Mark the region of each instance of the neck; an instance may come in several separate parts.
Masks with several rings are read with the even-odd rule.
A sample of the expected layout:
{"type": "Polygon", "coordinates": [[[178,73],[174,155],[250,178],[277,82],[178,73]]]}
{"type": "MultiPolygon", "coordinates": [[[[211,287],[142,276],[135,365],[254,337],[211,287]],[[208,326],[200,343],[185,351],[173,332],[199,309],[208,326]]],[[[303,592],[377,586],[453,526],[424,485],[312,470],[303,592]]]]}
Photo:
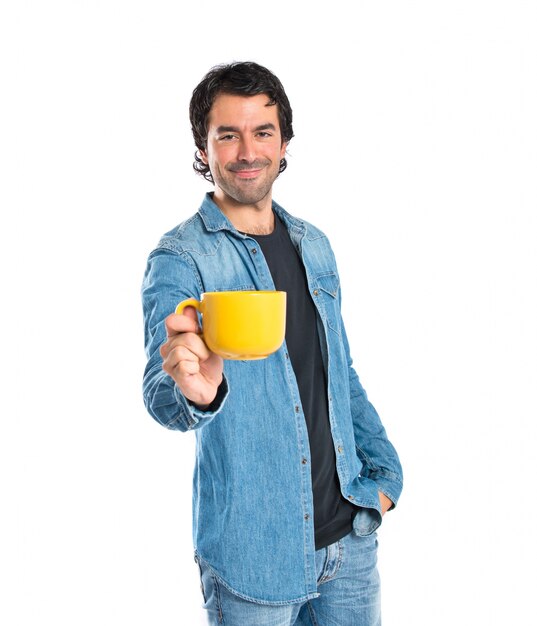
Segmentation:
{"type": "Polygon", "coordinates": [[[272,219],[270,224],[264,225],[255,225],[247,226],[243,228],[236,228],[242,233],[250,235],[269,235],[273,233],[275,225],[274,220],[274,215],[272,212],[272,219]]]}
{"type": "Polygon", "coordinates": [[[272,209],[272,198],[270,193],[265,196],[261,201],[254,204],[241,204],[227,197],[223,197],[215,191],[213,196],[213,200],[224,214],[238,231],[253,234],[263,235],[272,233],[274,229],[274,215],[272,209]]]}

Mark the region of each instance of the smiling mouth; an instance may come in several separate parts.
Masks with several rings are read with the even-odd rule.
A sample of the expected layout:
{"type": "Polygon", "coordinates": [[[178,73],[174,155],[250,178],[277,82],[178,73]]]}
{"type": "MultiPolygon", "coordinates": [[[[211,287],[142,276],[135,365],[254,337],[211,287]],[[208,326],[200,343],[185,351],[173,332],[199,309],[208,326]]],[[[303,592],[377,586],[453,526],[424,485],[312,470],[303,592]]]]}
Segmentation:
{"type": "Polygon", "coordinates": [[[240,170],[232,172],[237,176],[237,177],[245,179],[254,178],[261,172],[261,169],[253,169],[251,170],[240,170]]]}

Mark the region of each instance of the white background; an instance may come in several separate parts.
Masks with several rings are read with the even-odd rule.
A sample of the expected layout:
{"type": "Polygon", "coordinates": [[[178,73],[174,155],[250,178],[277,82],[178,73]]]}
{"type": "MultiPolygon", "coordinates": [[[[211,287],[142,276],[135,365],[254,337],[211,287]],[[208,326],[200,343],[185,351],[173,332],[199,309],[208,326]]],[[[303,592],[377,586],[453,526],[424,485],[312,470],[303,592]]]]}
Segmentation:
{"type": "Polygon", "coordinates": [[[199,583],[192,555],[190,505],[194,435],[166,431],[146,414],[140,394],[144,358],[139,290],[146,259],[161,234],[196,211],[209,185],[193,174],[188,104],[192,89],[213,64],[235,60],[255,60],[273,70],[283,81],[295,112],[295,136],[289,148],[289,168],[275,185],[274,197],[291,212],[317,224],[329,235],[339,262],[346,320],[357,369],[404,463],[406,485],[398,509],[387,517],[379,535],[385,626],[535,624],[536,503],[537,279],[537,11],[535,3],[512,1],[270,3],[94,1],[34,1],[2,3],[0,11],[0,131],[2,314],[0,622],[7,625],[201,625],[199,583]]]}

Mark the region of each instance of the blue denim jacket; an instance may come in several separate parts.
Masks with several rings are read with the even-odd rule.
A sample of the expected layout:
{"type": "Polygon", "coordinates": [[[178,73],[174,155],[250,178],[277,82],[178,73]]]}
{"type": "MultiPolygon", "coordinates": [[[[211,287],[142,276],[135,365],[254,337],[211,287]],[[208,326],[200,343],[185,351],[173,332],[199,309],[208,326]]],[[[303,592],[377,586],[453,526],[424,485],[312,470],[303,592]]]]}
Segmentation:
{"type": "MultiPolygon", "coordinates": [[[[295,377],[285,344],[265,361],[225,361],[224,376],[216,408],[206,413],[197,409],[182,395],[172,378],[163,371],[159,347],[167,339],[163,321],[183,298],[199,297],[203,291],[275,289],[268,267],[256,240],[237,231],[207,194],[198,213],[162,237],[156,249],[150,253],[142,290],[147,361],[143,384],[144,400],[149,413],[166,428],[196,432],[196,457],[193,485],[193,534],[196,554],[231,591],[249,600],[278,605],[317,597],[312,492],[308,436],[295,377]]],[[[340,283],[333,252],[325,235],[307,222],[294,218],[274,202],[273,208],[285,225],[303,260],[312,297],[319,313],[324,358],[328,375],[329,413],[338,473],[343,495],[360,508],[354,522],[354,531],[363,536],[374,532],[381,522],[378,489],[396,503],[402,488],[402,473],[398,457],[354,370],[340,310],[340,283]]]]}

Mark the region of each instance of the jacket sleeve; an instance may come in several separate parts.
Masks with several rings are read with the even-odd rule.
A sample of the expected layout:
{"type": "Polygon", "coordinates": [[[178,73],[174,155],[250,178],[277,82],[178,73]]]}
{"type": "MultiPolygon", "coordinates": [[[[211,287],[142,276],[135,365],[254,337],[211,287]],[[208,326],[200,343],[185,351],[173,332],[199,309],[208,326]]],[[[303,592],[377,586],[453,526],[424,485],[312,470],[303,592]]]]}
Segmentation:
{"type": "Polygon", "coordinates": [[[144,372],[143,383],[143,396],[145,405],[148,411],[157,422],[169,429],[184,431],[196,429],[212,420],[220,411],[228,395],[228,388],[225,376],[219,388],[216,398],[206,411],[199,410],[185,398],[172,378],[163,371],[159,348],[166,340],[165,319],[169,314],[174,312],[176,305],[183,300],[192,297],[199,299],[202,289],[201,281],[194,265],[187,255],[163,248],[159,248],[150,254],[143,280],[141,292],[143,311],[145,349],[148,361],[144,372]]]}
{"type": "Polygon", "coordinates": [[[374,481],[378,489],[383,493],[396,505],[402,490],[403,482],[402,469],[398,455],[394,447],[387,437],[386,431],[375,408],[368,399],[367,393],[361,384],[352,362],[348,341],[343,322],[342,323],[342,335],[348,366],[351,411],[353,422],[354,436],[357,455],[362,463],[362,475],[374,481]]]}

